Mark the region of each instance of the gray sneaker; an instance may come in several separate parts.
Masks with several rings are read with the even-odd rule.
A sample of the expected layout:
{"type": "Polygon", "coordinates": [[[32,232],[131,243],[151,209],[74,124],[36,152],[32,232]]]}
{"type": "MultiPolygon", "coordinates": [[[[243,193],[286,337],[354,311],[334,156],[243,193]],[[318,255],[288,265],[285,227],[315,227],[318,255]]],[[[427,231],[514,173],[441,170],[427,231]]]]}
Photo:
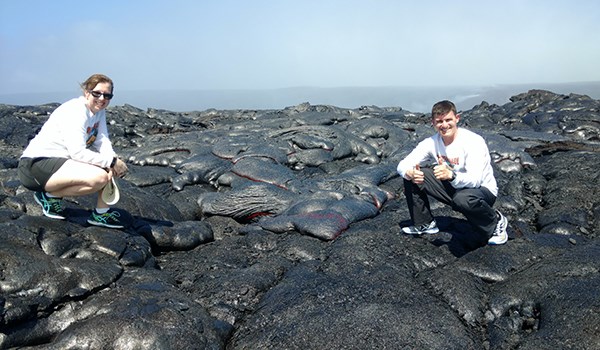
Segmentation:
{"type": "Polygon", "coordinates": [[[488,241],[488,245],[499,245],[503,244],[507,242],[508,238],[507,230],[508,222],[507,218],[498,211],[496,211],[498,216],[498,222],[495,230],[492,236],[488,241]]]}
{"type": "Polygon", "coordinates": [[[34,198],[37,203],[42,207],[43,213],[45,216],[56,219],[65,219],[64,210],[62,206],[62,198],[53,198],[46,196],[45,192],[34,192],[34,198]]]}
{"type": "Polygon", "coordinates": [[[439,232],[435,219],[431,223],[427,224],[413,226],[403,227],[402,230],[405,234],[417,235],[426,234],[434,234],[439,232]]]}

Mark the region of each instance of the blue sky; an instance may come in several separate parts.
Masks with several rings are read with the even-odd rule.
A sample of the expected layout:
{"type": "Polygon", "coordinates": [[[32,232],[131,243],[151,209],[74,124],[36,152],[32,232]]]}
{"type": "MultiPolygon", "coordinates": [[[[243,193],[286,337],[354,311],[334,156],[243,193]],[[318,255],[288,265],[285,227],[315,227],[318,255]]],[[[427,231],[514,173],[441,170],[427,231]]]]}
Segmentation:
{"type": "Polygon", "coordinates": [[[600,81],[600,2],[593,0],[416,1],[352,0],[253,0],[185,1],[119,0],[81,1],[1,0],[0,8],[0,94],[63,91],[77,91],[77,84],[95,72],[105,73],[114,79],[117,90],[226,89],[268,89],[304,86],[320,87],[373,86],[439,86],[600,81]]]}

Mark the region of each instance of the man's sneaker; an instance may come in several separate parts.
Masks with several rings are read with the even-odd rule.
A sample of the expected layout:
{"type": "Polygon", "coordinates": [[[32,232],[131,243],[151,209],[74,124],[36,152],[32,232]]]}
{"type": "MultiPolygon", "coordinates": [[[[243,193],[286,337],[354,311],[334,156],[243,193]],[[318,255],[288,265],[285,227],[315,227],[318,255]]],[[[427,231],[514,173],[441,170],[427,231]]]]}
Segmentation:
{"type": "Polygon", "coordinates": [[[402,230],[405,234],[418,235],[425,234],[432,234],[440,232],[434,219],[431,223],[427,224],[419,225],[415,226],[403,227],[402,230]]]}
{"type": "Polygon", "coordinates": [[[93,210],[91,215],[87,222],[92,225],[101,226],[111,228],[123,228],[124,226],[119,219],[121,214],[117,211],[110,209],[106,213],[100,214],[93,210]]]}
{"type": "Polygon", "coordinates": [[[506,243],[508,239],[507,229],[508,221],[505,216],[498,211],[496,211],[499,219],[492,237],[488,241],[488,245],[500,245],[506,243]]]}
{"type": "Polygon", "coordinates": [[[45,216],[56,219],[66,219],[62,205],[62,198],[53,198],[46,196],[45,192],[34,192],[34,198],[37,203],[42,207],[43,213],[45,216]]]}

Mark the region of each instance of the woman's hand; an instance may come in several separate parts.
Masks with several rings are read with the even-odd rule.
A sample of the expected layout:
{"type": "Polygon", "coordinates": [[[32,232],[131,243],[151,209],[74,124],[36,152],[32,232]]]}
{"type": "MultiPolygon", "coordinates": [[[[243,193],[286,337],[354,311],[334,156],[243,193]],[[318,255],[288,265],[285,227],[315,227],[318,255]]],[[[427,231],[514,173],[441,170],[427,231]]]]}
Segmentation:
{"type": "Polygon", "coordinates": [[[124,163],[121,159],[117,158],[115,165],[110,169],[114,172],[112,173],[118,177],[121,177],[125,175],[128,170],[128,168],[125,162],[124,163]]]}

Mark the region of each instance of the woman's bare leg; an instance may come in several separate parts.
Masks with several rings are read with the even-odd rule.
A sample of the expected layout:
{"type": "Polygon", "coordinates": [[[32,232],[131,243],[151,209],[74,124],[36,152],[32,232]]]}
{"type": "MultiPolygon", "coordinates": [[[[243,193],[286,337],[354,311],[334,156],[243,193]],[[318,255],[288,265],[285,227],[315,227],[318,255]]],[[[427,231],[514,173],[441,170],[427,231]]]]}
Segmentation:
{"type": "MultiPolygon", "coordinates": [[[[46,184],[45,190],[51,194],[58,197],[73,196],[80,196],[95,193],[101,193],[102,189],[110,180],[111,174],[106,171],[102,168],[86,163],[84,163],[69,159],[61,167],[57,172],[52,175],[46,184]]],[[[97,204],[104,204],[104,207],[109,207],[99,199],[97,204]]]]}

